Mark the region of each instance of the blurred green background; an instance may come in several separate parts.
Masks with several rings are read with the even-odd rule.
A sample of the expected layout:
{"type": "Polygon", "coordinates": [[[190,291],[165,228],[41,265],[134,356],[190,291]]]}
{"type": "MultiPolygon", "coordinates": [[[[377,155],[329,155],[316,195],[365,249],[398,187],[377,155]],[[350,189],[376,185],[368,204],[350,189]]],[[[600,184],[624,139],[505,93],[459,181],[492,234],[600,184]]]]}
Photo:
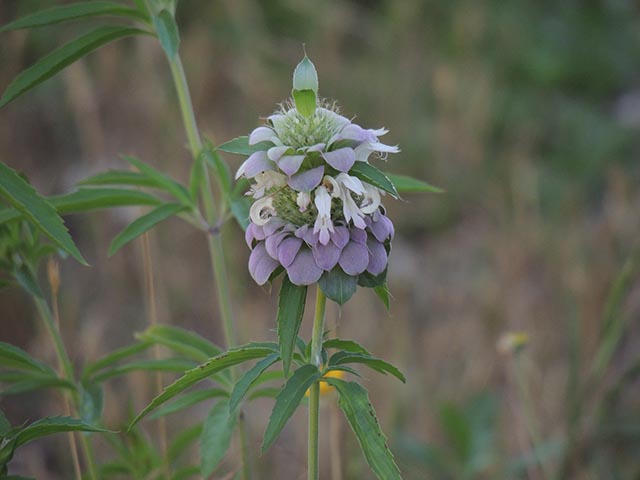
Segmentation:
{"type": "MultiPolygon", "coordinates": [[[[613,322],[621,326],[615,351],[602,376],[591,375],[593,358],[611,329],[603,314],[609,290],[638,241],[640,213],[640,4],[626,0],[401,0],[315,1],[181,0],[177,15],[182,35],[181,50],[201,128],[217,143],[248,133],[290,93],[292,69],[302,56],[302,43],[318,68],[321,95],[340,101],[343,113],[367,128],[389,127],[385,142],[400,145],[403,153],[389,157],[385,170],[413,175],[446,189],[444,195],[406,196],[405,201],[385,201],[397,228],[389,275],[394,301],[389,315],[371,292],[362,290],[341,310],[330,308],[329,324],[341,337],[357,339],[374,353],[399,365],[409,379],[405,386],[390,378],[366,374],[367,386],[399,463],[407,479],[639,479],[640,451],[640,287],[632,263],[613,322]],[[500,337],[509,332],[526,332],[529,343],[519,352],[498,348],[500,337]]],[[[109,168],[126,168],[118,153],[131,153],[185,181],[191,164],[166,61],[154,39],[136,38],[105,47],[0,111],[0,149],[3,161],[27,174],[39,191],[47,195],[68,192],[82,177],[109,168]]],[[[68,226],[92,268],[63,262],[61,307],[64,338],[78,364],[133,341],[133,333],[146,327],[141,247],[135,243],[108,260],[108,243],[138,212],[125,210],[67,217],[68,226]]],[[[175,218],[152,232],[151,239],[161,321],[193,329],[222,344],[204,238],[175,218]]],[[[240,340],[274,339],[276,295],[254,285],[245,266],[249,253],[235,224],[225,235],[240,340]]],[[[80,25],[2,34],[0,45],[0,89],[41,55],[84,31],[80,25]]],[[[54,356],[27,297],[18,290],[0,291],[0,340],[17,344],[43,360],[54,356]]],[[[269,454],[255,459],[260,479],[305,477],[305,413],[301,408],[269,454]]],[[[17,469],[40,478],[71,478],[65,442],[53,439],[36,442],[16,456],[17,469]]],[[[330,478],[330,451],[341,453],[344,479],[370,478],[346,423],[337,434],[322,423],[322,478],[330,478]]],[[[142,374],[110,385],[106,402],[106,422],[123,422],[130,407],[139,411],[152,396],[153,382],[142,374]]],[[[60,412],[61,400],[54,395],[1,398],[0,403],[14,423],[60,412]]],[[[0,24],[60,1],[1,0],[0,24]]],[[[252,448],[257,452],[272,403],[255,403],[248,413],[252,448]]],[[[204,406],[171,421],[172,432],[205,417],[204,406]]],[[[335,415],[329,398],[323,416],[335,415]]],[[[108,447],[97,449],[100,457],[109,458],[108,447]]],[[[237,168],[241,158],[225,157],[237,168]]],[[[144,424],[153,439],[154,423],[144,424]]],[[[308,336],[309,318],[302,327],[308,336]]]]}

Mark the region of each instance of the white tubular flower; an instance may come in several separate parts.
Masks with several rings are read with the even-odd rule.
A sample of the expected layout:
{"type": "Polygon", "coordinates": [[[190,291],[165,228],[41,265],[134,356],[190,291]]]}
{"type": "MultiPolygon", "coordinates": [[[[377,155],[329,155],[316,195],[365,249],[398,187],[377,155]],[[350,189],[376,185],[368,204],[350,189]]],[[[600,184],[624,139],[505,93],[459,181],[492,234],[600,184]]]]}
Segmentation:
{"type": "Polygon", "coordinates": [[[325,175],[322,182],[323,186],[327,189],[332,198],[340,198],[342,191],[338,182],[332,176],[325,175]]]}
{"type": "Polygon", "coordinates": [[[371,214],[377,211],[379,207],[381,202],[380,193],[379,189],[366,183],[365,182],[364,187],[365,191],[360,206],[361,211],[365,214],[371,214]]]}
{"type": "Polygon", "coordinates": [[[345,187],[353,192],[358,195],[364,194],[365,188],[362,182],[357,177],[349,175],[345,173],[340,173],[336,178],[337,182],[341,183],[345,187]]]}
{"type": "Polygon", "coordinates": [[[318,238],[321,244],[327,245],[330,240],[330,233],[334,233],[334,228],[331,216],[331,197],[328,192],[327,188],[322,185],[316,188],[314,202],[318,211],[318,215],[315,222],[313,232],[319,234],[318,238]]]}
{"type": "Polygon", "coordinates": [[[351,221],[357,228],[364,229],[366,225],[363,218],[364,214],[353,199],[351,192],[355,193],[357,195],[363,195],[365,191],[363,184],[358,178],[349,175],[345,173],[341,173],[336,178],[337,183],[341,185],[340,192],[340,198],[343,204],[343,213],[347,223],[351,221]]]}
{"type": "Polygon", "coordinates": [[[250,209],[250,218],[253,223],[259,226],[265,225],[272,217],[276,215],[276,211],[273,205],[273,198],[270,196],[263,198],[259,199],[254,202],[250,209]]]}
{"type": "Polygon", "coordinates": [[[307,192],[298,192],[296,199],[296,202],[299,208],[300,213],[301,212],[305,212],[311,202],[311,197],[309,193],[307,192]]]}
{"type": "Polygon", "coordinates": [[[283,187],[286,183],[286,178],[283,174],[273,171],[265,171],[260,173],[254,177],[255,182],[247,194],[252,196],[257,199],[263,197],[265,192],[275,187],[283,187]]]}

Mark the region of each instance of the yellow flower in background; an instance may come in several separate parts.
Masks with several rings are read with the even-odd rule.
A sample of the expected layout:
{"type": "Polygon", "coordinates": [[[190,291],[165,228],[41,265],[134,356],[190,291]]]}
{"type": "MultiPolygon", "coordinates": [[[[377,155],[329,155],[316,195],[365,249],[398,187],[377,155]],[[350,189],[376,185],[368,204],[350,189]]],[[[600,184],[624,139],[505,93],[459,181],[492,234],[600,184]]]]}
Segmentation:
{"type": "MultiPolygon", "coordinates": [[[[345,377],[345,372],[340,370],[332,370],[325,374],[322,378],[336,378],[341,379],[345,377]]],[[[320,396],[323,396],[333,391],[334,387],[325,382],[324,383],[321,379],[320,384],[320,396]]],[[[305,394],[307,398],[309,395],[309,388],[305,394]]]]}
{"type": "Polygon", "coordinates": [[[529,335],[525,332],[508,332],[503,334],[498,341],[497,348],[499,353],[504,354],[516,354],[523,350],[525,346],[529,343],[529,335]]]}

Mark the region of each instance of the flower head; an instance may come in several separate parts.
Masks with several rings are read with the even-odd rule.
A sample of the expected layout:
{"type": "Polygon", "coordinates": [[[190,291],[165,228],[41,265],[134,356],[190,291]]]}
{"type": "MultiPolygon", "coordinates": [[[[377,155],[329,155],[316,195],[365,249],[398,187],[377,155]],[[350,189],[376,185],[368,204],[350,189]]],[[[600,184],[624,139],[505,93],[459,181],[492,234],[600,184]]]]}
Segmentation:
{"type": "Polygon", "coordinates": [[[307,64],[303,83],[315,86],[316,90],[302,90],[312,94],[314,104],[301,106],[309,98],[297,96],[294,84],[293,99],[282,104],[277,112],[268,117],[266,124],[258,127],[249,135],[248,144],[254,151],[238,170],[235,176],[249,178],[252,184],[248,194],[254,201],[250,211],[250,223],[246,233],[246,242],[252,250],[249,263],[250,274],[258,284],[263,284],[283,269],[293,284],[308,285],[319,281],[323,275],[335,272],[360,280],[380,276],[385,272],[394,230],[380,201],[385,192],[367,176],[361,174],[362,168],[358,163],[368,167],[372,155],[385,156],[399,151],[398,147],[382,144],[378,138],[387,133],[386,129],[364,129],[339,113],[337,104],[316,100],[317,79],[315,85],[307,64]]]}

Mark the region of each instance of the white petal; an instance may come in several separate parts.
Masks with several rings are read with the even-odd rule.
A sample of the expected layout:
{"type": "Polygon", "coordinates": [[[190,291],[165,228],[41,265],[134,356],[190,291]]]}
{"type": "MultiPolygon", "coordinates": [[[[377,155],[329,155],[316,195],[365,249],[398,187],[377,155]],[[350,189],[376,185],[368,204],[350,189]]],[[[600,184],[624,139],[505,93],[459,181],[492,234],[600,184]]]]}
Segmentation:
{"type": "Polygon", "coordinates": [[[375,151],[391,153],[399,153],[400,151],[399,147],[397,145],[395,146],[391,146],[378,142],[372,142],[374,143],[370,143],[370,148],[374,150],[375,151]]]}
{"type": "Polygon", "coordinates": [[[261,142],[268,141],[274,142],[272,141],[276,136],[275,132],[269,127],[261,126],[252,131],[249,137],[249,145],[254,145],[261,142]]]}
{"type": "Polygon", "coordinates": [[[273,207],[273,201],[272,197],[267,197],[258,200],[254,202],[250,209],[250,218],[253,223],[259,226],[265,225],[270,219],[276,213],[273,207]]]}
{"type": "Polygon", "coordinates": [[[362,183],[357,177],[351,176],[345,173],[340,173],[336,178],[337,180],[350,190],[359,195],[363,194],[365,192],[365,188],[362,183]]]}

